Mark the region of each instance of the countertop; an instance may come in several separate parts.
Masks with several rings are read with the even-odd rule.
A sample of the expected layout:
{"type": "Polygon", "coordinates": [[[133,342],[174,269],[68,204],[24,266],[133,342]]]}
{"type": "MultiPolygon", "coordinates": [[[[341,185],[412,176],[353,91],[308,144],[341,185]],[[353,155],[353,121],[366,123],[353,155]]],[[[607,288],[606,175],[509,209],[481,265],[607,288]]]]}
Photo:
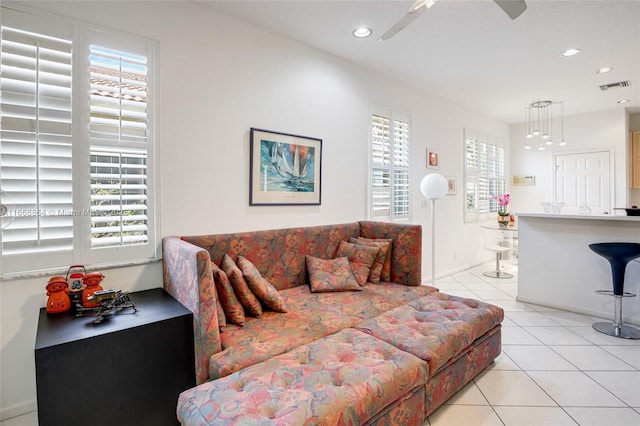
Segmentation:
{"type": "Polygon", "coordinates": [[[525,218],[529,217],[534,218],[542,218],[565,219],[594,220],[616,221],[635,222],[640,222],[640,216],[612,215],[586,215],[564,214],[535,213],[534,213],[514,213],[515,216],[525,218]]]}

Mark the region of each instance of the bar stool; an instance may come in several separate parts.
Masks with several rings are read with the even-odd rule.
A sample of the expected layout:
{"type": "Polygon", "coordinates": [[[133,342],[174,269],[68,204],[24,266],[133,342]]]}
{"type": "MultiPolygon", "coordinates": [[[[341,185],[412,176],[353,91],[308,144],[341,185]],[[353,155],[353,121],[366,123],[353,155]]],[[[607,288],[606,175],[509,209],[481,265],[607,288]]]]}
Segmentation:
{"type": "Polygon", "coordinates": [[[512,278],[513,274],[501,270],[500,260],[504,253],[506,253],[512,250],[511,239],[504,234],[508,232],[510,237],[514,229],[500,228],[494,225],[483,225],[483,234],[484,248],[489,251],[495,252],[496,255],[495,270],[482,273],[488,277],[505,279],[512,278]]]}
{"type": "Polygon", "coordinates": [[[640,330],[629,326],[623,325],[622,316],[622,297],[634,297],[635,294],[624,292],[624,282],[626,267],[629,262],[636,258],[640,257],[640,244],[634,243],[597,243],[588,245],[591,250],[607,259],[610,263],[612,273],[613,291],[607,290],[599,290],[595,293],[614,296],[614,314],[613,323],[605,322],[597,322],[592,325],[594,329],[602,333],[617,337],[631,339],[640,339],[640,330]]]}

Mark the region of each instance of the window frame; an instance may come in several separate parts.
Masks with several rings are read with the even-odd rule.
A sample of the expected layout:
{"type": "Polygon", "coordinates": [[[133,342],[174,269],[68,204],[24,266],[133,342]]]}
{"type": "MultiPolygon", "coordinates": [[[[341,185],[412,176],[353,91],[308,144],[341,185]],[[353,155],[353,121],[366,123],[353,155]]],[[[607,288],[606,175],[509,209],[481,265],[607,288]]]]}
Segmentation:
{"type": "MultiPolygon", "coordinates": [[[[71,162],[73,209],[71,214],[73,222],[73,248],[59,253],[31,253],[16,255],[3,254],[2,248],[2,232],[0,232],[0,278],[5,279],[37,276],[63,272],[71,265],[82,264],[89,270],[102,269],[154,262],[160,259],[159,240],[160,208],[158,140],[155,129],[157,82],[156,78],[158,41],[122,33],[50,14],[12,5],[2,5],[2,27],[9,27],[44,35],[66,39],[72,41],[72,110],[71,115],[72,137],[72,158],[71,162]],[[91,248],[91,217],[87,213],[91,207],[90,194],[90,153],[92,148],[89,127],[90,112],[89,69],[90,64],[89,51],[92,44],[115,50],[147,57],[147,96],[146,125],[147,139],[144,145],[147,155],[147,227],[148,241],[145,245],[102,248],[91,248]]],[[[114,150],[131,149],[134,145],[118,141],[113,144],[114,150]]]]}

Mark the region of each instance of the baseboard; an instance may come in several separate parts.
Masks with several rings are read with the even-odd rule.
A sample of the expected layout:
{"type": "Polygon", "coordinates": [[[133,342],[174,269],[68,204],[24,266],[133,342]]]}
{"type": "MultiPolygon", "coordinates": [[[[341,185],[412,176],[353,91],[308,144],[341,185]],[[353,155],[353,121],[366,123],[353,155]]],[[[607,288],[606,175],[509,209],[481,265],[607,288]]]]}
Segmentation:
{"type": "MultiPolygon", "coordinates": [[[[587,309],[566,306],[559,304],[550,303],[533,298],[517,296],[515,301],[526,303],[547,307],[564,311],[572,312],[585,315],[592,317],[598,318],[602,318],[607,321],[611,319],[613,314],[587,309]]],[[[632,319],[628,320],[623,317],[624,324],[634,325],[638,326],[640,323],[632,319]]]]}
{"type": "Polygon", "coordinates": [[[37,404],[35,399],[31,399],[33,400],[29,400],[9,406],[0,408],[0,421],[5,421],[14,417],[20,416],[37,410],[37,404]]]}
{"type": "MultiPolygon", "coordinates": [[[[445,272],[439,273],[436,270],[436,281],[441,278],[443,278],[475,267],[486,264],[489,261],[482,261],[478,263],[465,265],[454,268],[449,270],[445,272]]],[[[431,276],[425,278],[422,283],[424,285],[431,285],[431,276]]]]}

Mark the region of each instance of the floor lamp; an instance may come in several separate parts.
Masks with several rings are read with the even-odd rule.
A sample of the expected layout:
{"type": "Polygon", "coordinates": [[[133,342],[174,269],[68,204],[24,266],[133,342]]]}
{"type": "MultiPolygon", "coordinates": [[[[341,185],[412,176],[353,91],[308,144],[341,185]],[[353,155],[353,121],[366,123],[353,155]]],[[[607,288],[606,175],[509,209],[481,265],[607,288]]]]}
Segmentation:
{"type": "Polygon", "coordinates": [[[420,189],[425,198],[430,199],[431,213],[431,238],[432,260],[432,275],[431,286],[435,286],[435,280],[436,276],[435,269],[435,201],[445,195],[448,189],[448,184],[447,180],[444,176],[437,173],[432,173],[425,176],[420,183],[420,189]]]}

